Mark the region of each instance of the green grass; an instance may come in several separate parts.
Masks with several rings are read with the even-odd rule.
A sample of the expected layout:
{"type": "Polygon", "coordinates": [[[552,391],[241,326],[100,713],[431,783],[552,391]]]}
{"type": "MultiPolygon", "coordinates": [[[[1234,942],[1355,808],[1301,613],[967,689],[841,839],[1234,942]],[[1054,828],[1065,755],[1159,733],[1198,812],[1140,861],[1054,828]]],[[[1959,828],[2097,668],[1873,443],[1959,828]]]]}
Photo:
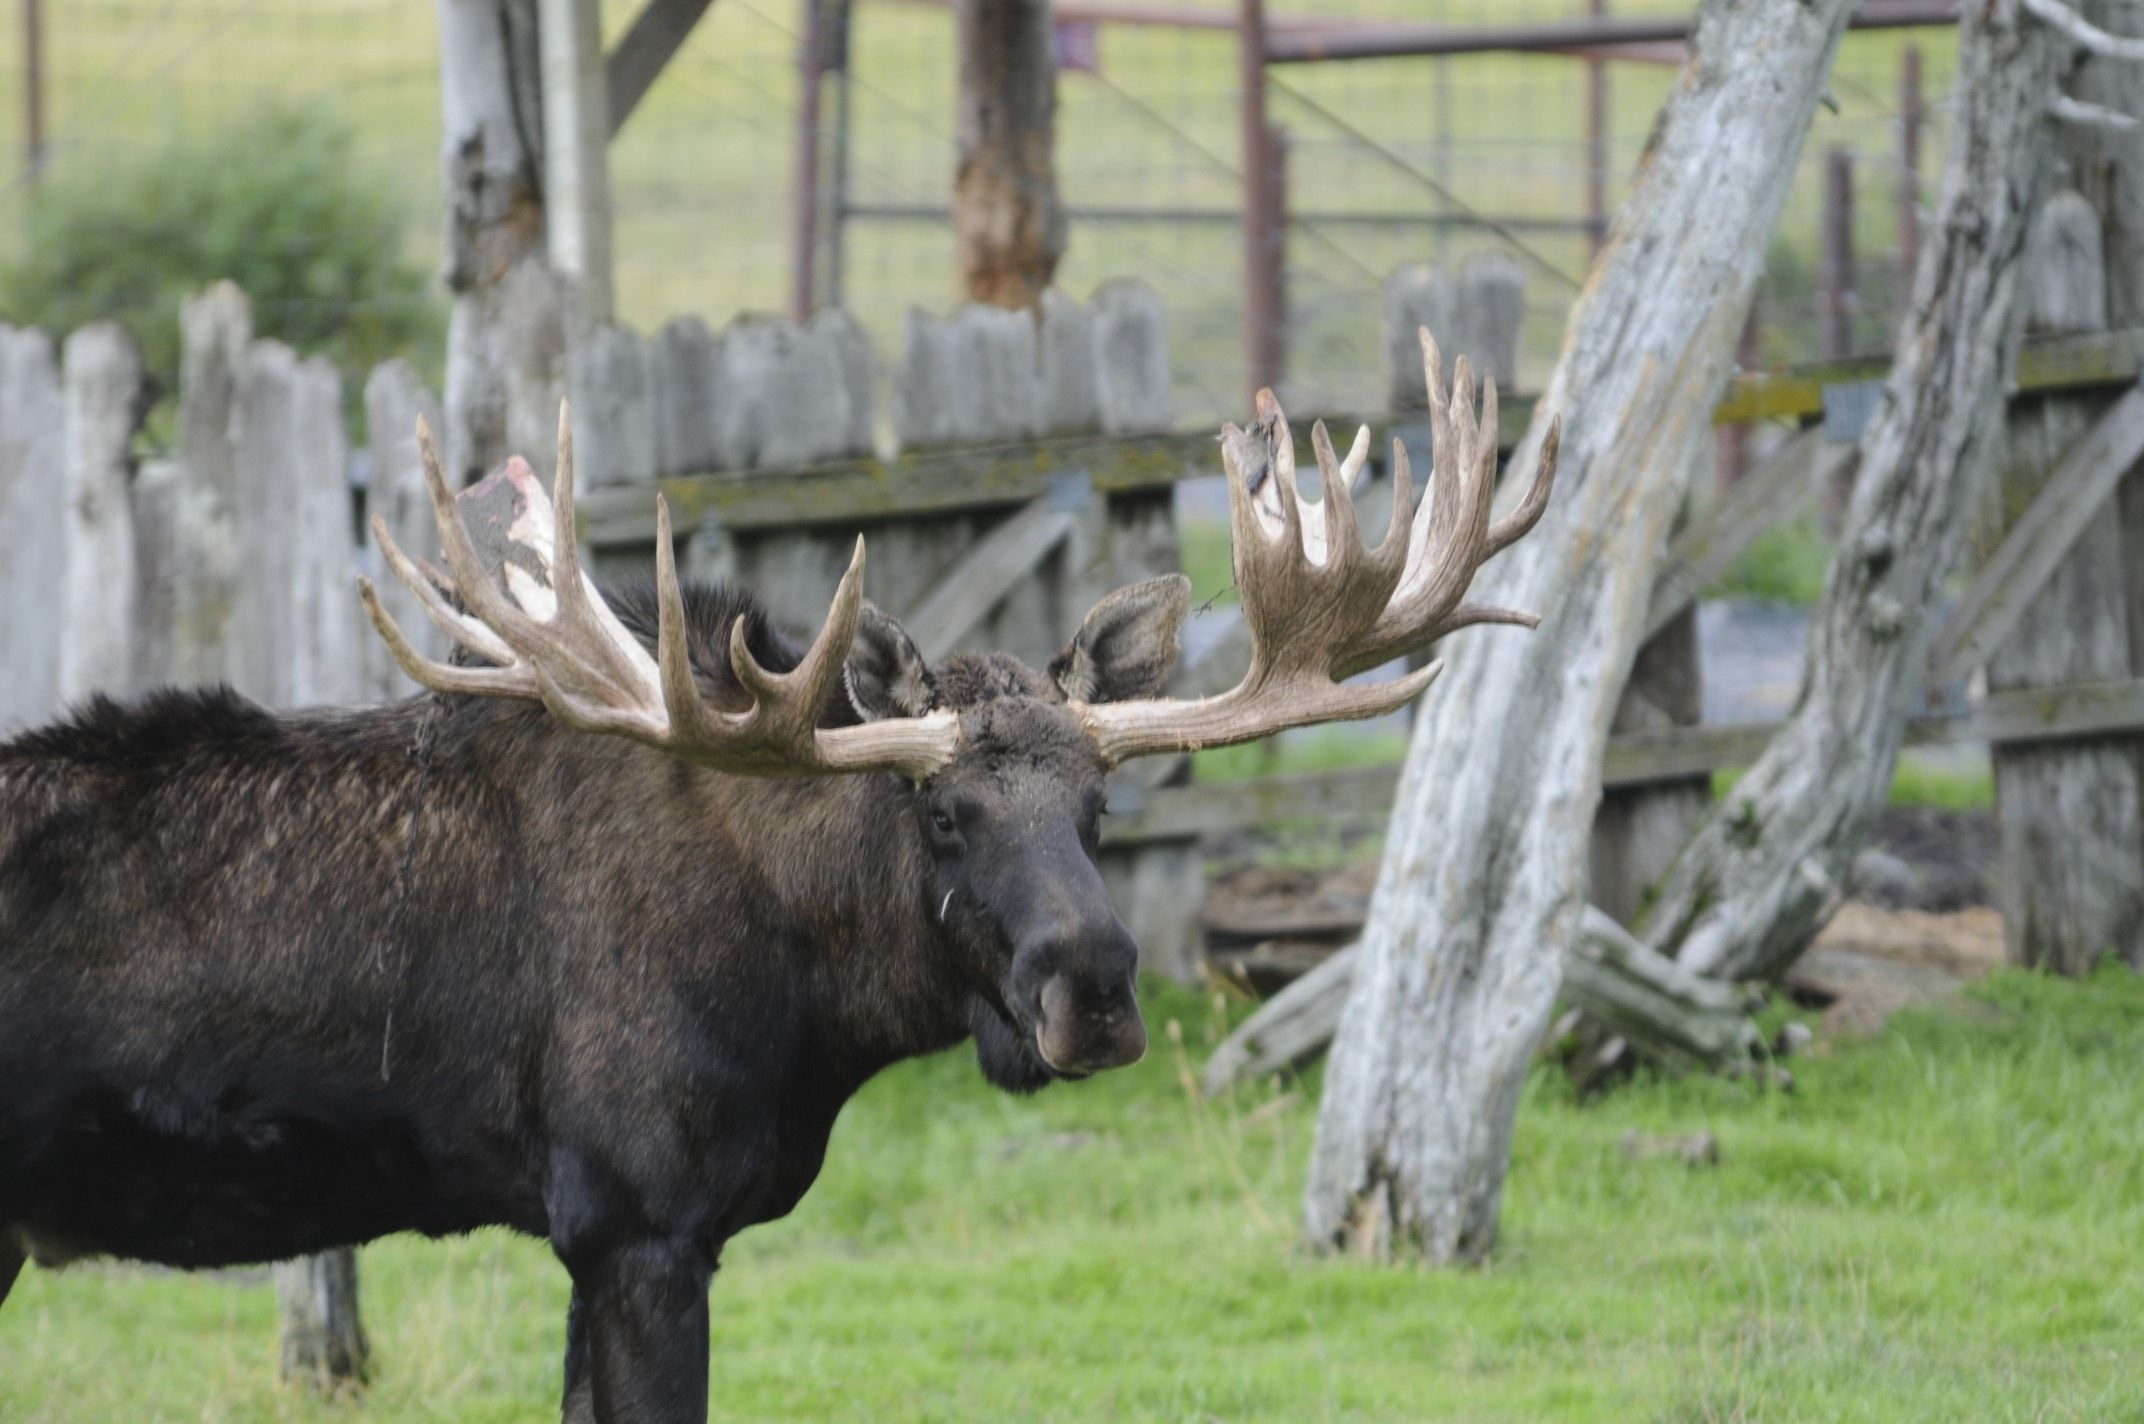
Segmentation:
{"type": "Polygon", "coordinates": [[[1760,534],[1737,564],[1704,596],[1708,598],[1743,597],[1808,607],[1814,604],[1821,593],[1831,557],[1831,545],[1812,514],[1807,513],[1770,527],[1760,534]]]}
{"type": "MultiPolygon", "coordinates": [[[[1314,1118],[1315,1082],[1207,1106],[1185,1092],[1185,1074],[1221,1025],[1208,1005],[1181,992],[1152,995],[1157,1048],[1139,1068],[1023,1102],[993,1094],[960,1051],[885,1074],[844,1113],[822,1181],[793,1218],[740,1239],[714,1288],[713,1415],[738,1420],[2107,1420],[2144,1413],[2134,1325],[2144,1310],[2144,1161],[2134,1149],[2144,1110],[2144,982],[2119,970],[2082,983],[2005,974],[1956,1007],[1905,1014],[1878,1040],[1804,1058],[1789,1095],[1717,1080],[1645,1081],[1582,1108],[1552,1072],[1535,1073],[1520,1116],[1501,1249],[1482,1271],[1384,1270],[1305,1256],[1292,1229],[1314,1118]],[[1617,1140],[1625,1131],[1717,1134],[1719,1167],[1624,1161],[1617,1140]],[[1180,1057],[1165,1028],[1174,1019],[1194,1047],[1180,1057]]],[[[267,1288],[114,1269],[27,1275],[0,1318],[0,1417],[12,1421],[497,1420],[543,1418],[553,1409],[565,1285],[540,1246],[491,1233],[445,1245],[394,1239],[362,1254],[378,1377],[363,1407],[316,1405],[277,1386],[267,1288]]]]}

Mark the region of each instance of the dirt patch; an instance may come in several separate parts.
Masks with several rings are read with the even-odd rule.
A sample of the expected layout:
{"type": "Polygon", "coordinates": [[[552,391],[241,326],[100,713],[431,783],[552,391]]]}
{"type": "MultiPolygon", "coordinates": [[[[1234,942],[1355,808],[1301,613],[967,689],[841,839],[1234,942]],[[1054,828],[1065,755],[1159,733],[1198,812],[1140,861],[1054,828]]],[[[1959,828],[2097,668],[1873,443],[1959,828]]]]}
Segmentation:
{"type": "Polygon", "coordinates": [[[1873,1035],[1898,1009],[1947,997],[1968,983],[1979,980],[2003,961],[2001,917],[1992,908],[1978,907],[1947,913],[1889,909],[1852,901],[1843,907],[1787,977],[1787,989],[1804,1002],[1823,1006],[1819,1035],[1829,1039],[1873,1035]]]}

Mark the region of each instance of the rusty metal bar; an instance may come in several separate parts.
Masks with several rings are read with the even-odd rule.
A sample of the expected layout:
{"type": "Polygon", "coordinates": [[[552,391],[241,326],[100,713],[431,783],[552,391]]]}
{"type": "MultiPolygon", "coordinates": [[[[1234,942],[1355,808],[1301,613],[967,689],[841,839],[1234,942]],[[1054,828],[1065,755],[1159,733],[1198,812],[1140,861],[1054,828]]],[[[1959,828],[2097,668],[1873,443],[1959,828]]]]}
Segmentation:
{"type": "Polygon", "coordinates": [[[1278,382],[1283,355],[1281,345],[1283,312],[1275,278],[1282,223],[1276,219],[1277,146],[1267,118],[1265,76],[1266,52],[1270,39],[1265,26],[1263,0],[1239,0],[1239,89],[1241,164],[1243,176],[1244,309],[1247,397],[1278,382]]]}
{"type": "MultiPolygon", "coordinates": [[[[1609,106],[1607,64],[1597,55],[1586,59],[1586,209],[1591,252],[1597,255],[1605,243],[1608,227],[1606,190],[1607,184],[1609,106]]],[[[1597,21],[1607,17],[1606,0],[1590,0],[1590,15],[1597,21]]]]}
{"type": "Polygon", "coordinates": [[[1826,151],[1821,216],[1820,286],[1821,292],[1820,351],[1825,359],[1839,359],[1853,354],[1853,315],[1855,276],[1853,217],[1853,156],[1845,147],[1826,151]]]}
{"type": "MultiPolygon", "coordinates": [[[[1267,40],[1267,61],[1277,64],[1492,52],[1557,52],[1594,47],[1687,40],[1695,26],[1694,16],[1647,18],[1591,18],[1523,24],[1460,27],[1393,23],[1359,24],[1273,33],[1267,40]]],[[[1849,22],[1853,29],[1873,29],[1953,25],[1958,15],[1954,0],[1872,0],[1865,10],[1849,22]]]]}
{"type": "Polygon", "coordinates": [[[1899,267],[1896,307],[1902,313],[1911,306],[1920,245],[1919,194],[1919,169],[1923,115],[1920,52],[1917,46],[1908,45],[1901,54],[1899,102],[1900,132],[1899,172],[1896,191],[1899,267]]]}
{"type": "Polygon", "coordinates": [[[43,58],[41,14],[41,0],[23,0],[23,62],[26,183],[34,189],[39,180],[45,157],[43,58]]]}
{"type": "Polygon", "coordinates": [[[800,0],[803,16],[797,48],[798,78],[798,103],[791,199],[791,251],[790,316],[798,324],[807,321],[813,311],[821,137],[821,58],[822,0],[800,0]]]}

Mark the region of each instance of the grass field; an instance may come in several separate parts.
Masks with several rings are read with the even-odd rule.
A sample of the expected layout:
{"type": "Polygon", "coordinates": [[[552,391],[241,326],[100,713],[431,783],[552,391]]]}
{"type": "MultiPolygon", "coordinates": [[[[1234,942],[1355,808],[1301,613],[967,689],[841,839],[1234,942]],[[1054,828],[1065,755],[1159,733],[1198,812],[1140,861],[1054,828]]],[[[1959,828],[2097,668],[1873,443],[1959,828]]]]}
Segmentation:
{"type": "MultiPolygon", "coordinates": [[[[1150,995],[1156,1049],[1139,1068],[1022,1102],[993,1094],[960,1051],[885,1074],[842,1117],[821,1183],[791,1219],[739,1239],[715,1285],[713,1412],[718,1420],[1659,1420],[2115,1420],[2144,1416],[2135,1327],[2144,1307],[2144,1164],[2135,1148],[2144,1108],[2144,981],[2117,971],[2082,984],[2005,974],[1952,1007],[1903,1015],[1879,1038],[1801,1059],[1792,1093],[1712,1080],[1645,1081],[1585,1107],[1546,1069],[1529,1084],[1519,1126],[1502,1244],[1489,1268],[1452,1274],[1309,1258],[1291,1228],[1314,1120],[1316,1079],[1209,1105],[1188,1094],[1184,1075],[1222,1025],[1210,1006],[1181,992],[1150,995]],[[1623,1133],[1716,1133],[1716,1168],[1624,1159],[1623,1133]]],[[[491,1233],[443,1245],[396,1239],[363,1252],[363,1281],[378,1375],[362,1406],[315,1404],[276,1385],[268,1288],[116,1269],[27,1275],[0,1317],[0,1419],[31,1424],[113,1420],[526,1420],[553,1410],[565,1284],[541,1246],[491,1233]]]]}

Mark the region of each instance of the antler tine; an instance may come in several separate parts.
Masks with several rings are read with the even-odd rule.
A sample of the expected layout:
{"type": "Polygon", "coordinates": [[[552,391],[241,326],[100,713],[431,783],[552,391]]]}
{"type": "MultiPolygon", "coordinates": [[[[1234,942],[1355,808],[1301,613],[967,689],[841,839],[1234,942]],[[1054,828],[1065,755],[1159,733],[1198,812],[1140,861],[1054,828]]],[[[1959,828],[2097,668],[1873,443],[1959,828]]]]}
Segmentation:
{"type": "Polygon", "coordinates": [[[658,494],[656,547],[658,612],[658,663],[660,688],[670,728],[687,730],[703,740],[709,733],[710,716],[691,668],[685,609],[676,569],[670,517],[666,499],[658,494]]]}
{"type": "MultiPolygon", "coordinates": [[[[1313,452],[1319,466],[1323,487],[1322,495],[1326,550],[1324,567],[1329,573],[1351,571],[1361,559],[1363,549],[1358,520],[1350,491],[1348,475],[1335,454],[1323,421],[1316,421],[1312,431],[1313,452]]],[[[1358,438],[1357,446],[1366,443],[1358,438]]]]}
{"type": "Polygon", "coordinates": [[[736,675],[758,702],[758,709],[781,737],[810,739],[812,731],[842,669],[853,641],[861,610],[866,543],[859,534],[849,564],[837,586],[826,620],[796,668],[783,674],[766,670],[749,651],[743,620],[731,624],[730,658],[736,675]]]}
{"type": "Polygon", "coordinates": [[[1485,558],[1493,556],[1530,531],[1544,512],[1553,486],[1560,446],[1560,416],[1552,417],[1540,447],[1534,480],[1520,504],[1492,526],[1488,534],[1485,558]]]}
{"type": "MultiPolygon", "coordinates": [[[[1221,444],[1229,483],[1239,593],[1253,645],[1249,670],[1231,691],[1192,702],[1157,701],[1080,706],[1079,714],[1105,760],[1242,742],[1293,726],[1380,715],[1406,704],[1439,674],[1439,662],[1387,682],[1359,684],[1344,679],[1424,646],[1452,628],[1482,622],[1536,624],[1533,615],[1459,602],[1494,538],[1516,539],[1537,519],[1548,489],[1542,476],[1520,510],[1491,528],[1500,397],[1493,379],[1480,378],[1466,355],[1457,357],[1448,387],[1440,351],[1426,328],[1420,333],[1433,439],[1433,481],[1418,501],[1405,446],[1393,440],[1393,520],[1375,550],[1365,551],[1350,489],[1352,473],[1367,462],[1367,432],[1359,433],[1345,461],[1337,456],[1324,423],[1313,423],[1311,441],[1325,490],[1314,508],[1286,487],[1288,426],[1271,392],[1259,392],[1256,424],[1248,431],[1226,426],[1221,444]],[[1269,472],[1277,486],[1254,504],[1251,479],[1269,472]]],[[[1544,456],[1552,467],[1557,433],[1550,429],[1544,456]]]]}
{"type": "Polygon", "coordinates": [[[534,690],[526,669],[516,666],[473,668],[441,663],[418,652],[383,605],[370,578],[360,575],[357,580],[360,597],[369,619],[403,671],[419,685],[436,692],[526,696],[534,690]]]}
{"type": "Polygon", "coordinates": [[[518,661],[510,648],[479,621],[453,608],[441,591],[435,572],[408,557],[394,540],[383,517],[375,514],[370,522],[373,534],[391,571],[417,600],[431,622],[461,647],[503,668],[518,661]]]}
{"type": "Polygon", "coordinates": [[[451,637],[499,666],[466,669],[435,662],[418,653],[385,610],[369,580],[359,585],[368,616],[398,662],[419,683],[436,691],[540,701],[557,721],[573,730],[626,736],[709,768],[738,774],[786,776],[886,769],[921,780],[942,769],[958,749],[961,734],[957,715],[948,711],[821,731],[817,724],[854,639],[861,605],[864,552],[860,538],[824,626],[795,670],[775,673],[760,665],[747,646],[745,620],[730,621],[730,672],[754,701],[746,711],[724,712],[703,700],[691,664],[689,630],[666,500],[657,499],[657,628],[653,652],[621,622],[580,565],[574,510],[574,459],[569,408],[561,405],[557,467],[547,521],[542,508],[545,496],[518,459],[484,484],[487,511],[507,497],[506,549],[480,555],[449,490],[432,432],[420,421],[417,436],[428,489],[453,581],[437,580],[400,550],[379,520],[374,529],[389,564],[451,637]],[[544,617],[519,606],[526,588],[502,589],[485,559],[518,578],[529,571],[514,549],[533,557],[551,583],[544,617]]]}
{"type": "Polygon", "coordinates": [[[457,593],[473,614],[522,659],[528,661],[532,649],[545,646],[549,641],[541,624],[513,603],[486,575],[444,477],[443,463],[427,420],[418,417],[416,433],[425,482],[457,593]]]}
{"type": "Polygon", "coordinates": [[[1371,443],[1371,433],[1367,425],[1360,425],[1347,455],[1341,460],[1341,469],[1351,495],[1360,494],[1366,479],[1366,472],[1371,443]]]}

